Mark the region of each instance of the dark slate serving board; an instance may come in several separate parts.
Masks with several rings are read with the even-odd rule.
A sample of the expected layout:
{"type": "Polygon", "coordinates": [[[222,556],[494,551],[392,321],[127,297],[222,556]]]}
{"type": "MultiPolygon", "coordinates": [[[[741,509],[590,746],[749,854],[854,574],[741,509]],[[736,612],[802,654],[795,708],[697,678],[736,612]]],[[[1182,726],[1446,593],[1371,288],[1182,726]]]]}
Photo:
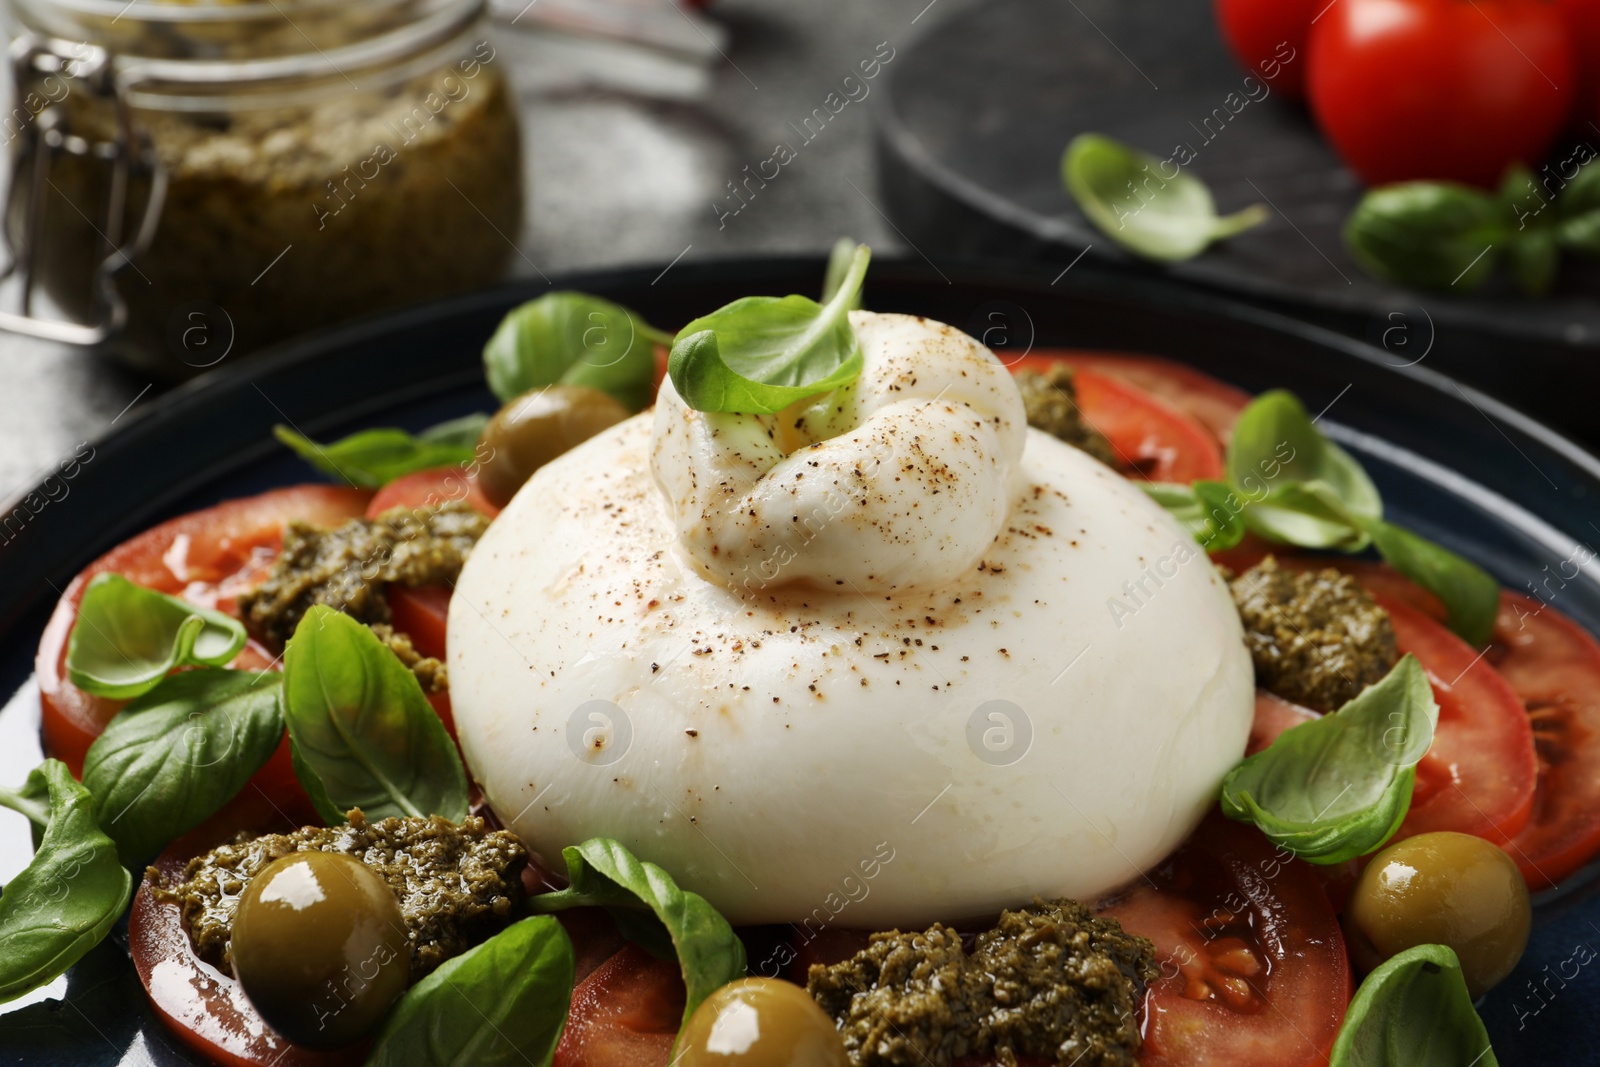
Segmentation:
{"type": "MultiPolygon", "coordinates": [[[[1566,258],[1556,292],[1541,300],[1525,299],[1502,277],[1476,294],[1412,292],[1378,283],[1363,273],[1341,242],[1340,229],[1363,189],[1323,141],[1305,108],[1238,66],[1224,47],[1208,1],[996,0],[960,12],[933,26],[897,56],[876,93],[882,206],[914,245],[936,264],[942,256],[1000,256],[1070,264],[1080,255],[1135,274],[1160,274],[1253,301],[1385,346],[1401,361],[1419,359],[1488,390],[1592,442],[1600,442],[1600,425],[1587,411],[1600,381],[1600,266],[1566,258]],[[1188,169],[1212,186],[1221,212],[1267,202],[1271,221],[1186,263],[1163,267],[1134,260],[1089,224],[1060,184],[1059,156],[1074,134],[1104,132],[1167,160],[1182,145],[1194,153],[1188,169]]],[[[1588,130],[1588,144],[1600,150],[1600,130],[1588,130]]]]}

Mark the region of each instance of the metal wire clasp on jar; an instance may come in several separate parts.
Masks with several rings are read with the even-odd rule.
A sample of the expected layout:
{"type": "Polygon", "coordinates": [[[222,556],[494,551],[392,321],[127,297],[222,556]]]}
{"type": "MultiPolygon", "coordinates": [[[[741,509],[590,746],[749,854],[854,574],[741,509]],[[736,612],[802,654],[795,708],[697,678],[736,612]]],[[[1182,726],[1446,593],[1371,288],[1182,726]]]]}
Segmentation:
{"type": "Polygon", "coordinates": [[[523,200],[519,123],[505,70],[482,22],[484,0],[380,0],[356,5],[305,0],[203,5],[164,0],[133,6],[122,0],[6,0],[16,38],[11,50],[15,108],[0,123],[12,151],[4,230],[8,249],[0,327],[75,344],[109,346],[120,358],[177,377],[317,326],[486,284],[504,275],[521,227],[523,200]]]}

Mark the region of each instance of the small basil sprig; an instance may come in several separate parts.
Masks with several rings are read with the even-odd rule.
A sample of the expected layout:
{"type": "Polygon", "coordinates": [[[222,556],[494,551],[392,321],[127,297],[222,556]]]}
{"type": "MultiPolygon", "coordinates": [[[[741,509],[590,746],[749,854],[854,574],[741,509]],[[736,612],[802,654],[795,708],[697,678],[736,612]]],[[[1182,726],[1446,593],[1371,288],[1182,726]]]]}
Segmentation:
{"type": "Polygon", "coordinates": [[[457,823],[468,813],[468,785],[458,751],[424,695],[415,675],[366,626],[331,608],[317,604],[301,619],[284,652],[283,703],[295,772],[320,813],[332,826],[344,822],[347,810],[358,806],[371,818],[438,815],[457,823]]]}
{"type": "Polygon", "coordinates": [[[153,855],[177,836],[194,828],[232,799],[270,758],[283,738],[284,725],[279,703],[282,680],[280,672],[210,670],[175,673],[122,709],[91,745],[84,762],[83,785],[98,799],[102,829],[112,838],[124,863],[132,865],[153,855]]]}
{"type": "Polygon", "coordinates": [[[1556,201],[1557,219],[1554,229],[1559,246],[1576,254],[1592,258],[1600,257],[1600,167],[1586,164],[1559,194],[1556,201]]]}
{"type": "Polygon", "coordinates": [[[1225,462],[1230,484],[1248,489],[1253,485],[1267,485],[1270,494],[1246,511],[1246,526],[1263,537],[1304,547],[1360,551],[1368,545],[1369,536],[1342,519],[1326,517],[1321,502],[1302,497],[1287,499],[1281,494],[1285,487],[1313,484],[1326,487],[1341,513],[1361,520],[1382,518],[1382,502],[1377,490],[1357,460],[1320,433],[1298,399],[1286,390],[1274,390],[1261,395],[1245,408],[1236,422],[1225,462]]]}
{"type": "Polygon", "coordinates": [[[151,689],[172,670],[182,666],[219,666],[228,663],[244,646],[248,637],[242,624],[228,616],[140,586],[117,574],[107,572],[96,576],[86,587],[69,641],[66,662],[68,680],[85,692],[113,699],[129,699],[151,689]]]}
{"type": "Polygon", "coordinates": [[[1510,219],[1497,198],[1481,190],[1453,183],[1417,181],[1381,186],[1367,192],[1347,220],[1343,232],[1345,243],[1364,270],[1382,281],[1424,288],[1474,290],[1488,281],[1511,232],[1510,219]]]}
{"type": "Polygon", "coordinates": [[[1259,396],[1246,407],[1235,424],[1226,459],[1229,494],[1222,494],[1213,486],[1201,491],[1210,494],[1207,525],[1201,525],[1199,500],[1165,487],[1150,494],[1190,528],[1211,552],[1236,544],[1234,518],[1240,518],[1247,529],[1268,540],[1300,547],[1357,553],[1373,547],[1395,569],[1435,595],[1447,610],[1449,628],[1478,648],[1492,638],[1499,600],[1499,587],[1493,578],[1472,562],[1384,519],[1381,496],[1357,460],[1321,434],[1297,398],[1279,389],[1259,396]],[[1210,528],[1217,529],[1215,542],[1206,540],[1210,528]]]}
{"type": "Polygon", "coordinates": [[[1390,958],[1365,978],[1350,1005],[1330,1055],[1328,1067],[1498,1067],[1485,1026],[1473,1006],[1456,954],[1448,946],[1428,944],[1410,948],[1390,958]]]}
{"type": "Polygon", "coordinates": [[[672,336],[652,327],[633,311],[595,296],[573,291],[550,292],[509,312],[484,348],[483,356],[489,387],[503,403],[530,390],[555,384],[585,386],[607,392],[633,411],[650,403],[655,371],[654,346],[671,344],[672,336]]]}
{"type": "Polygon", "coordinates": [[[858,300],[871,254],[865,244],[856,246],[845,274],[823,305],[801,296],[743,298],[687,324],[673,343],[667,368],[674,386],[687,405],[699,411],[756,414],[773,414],[798,401],[849,384],[859,375],[863,361],[860,345],[846,315],[858,300]]]}
{"type": "MultiPolygon", "coordinates": [[[[840,237],[832,247],[826,267],[824,283],[821,296],[821,302],[826,305],[845,284],[855,258],[858,243],[849,237],[840,237]]],[[[859,310],[862,306],[862,297],[861,292],[858,287],[848,305],[848,310],[859,310]]]]}
{"type": "Polygon", "coordinates": [[[1211,244],[1260,225],[1269,217],[1265,205],[1255,204],[1229,216],[1218,216],[1210,190],[1202,181],[1173,164],[1100,134],[1086,133],[1075,137],[1062,155],[1061,168],[1064,184],[1082,211],[1106,236],[1137,255],[1160,261],[1180,261],[1195,257],[1211,244]],[[1164,171],[1168,166],[1175,172],[1169,177],[1164,171]]]}
{"type": "Polygon", "coordinates": [[[1415,765],[1431,744],[1438,711],[1427,676],[1414,656],[1407,653],[1390,673],[1332,713],[1285,730],[1268,748],[1244,760],[1223,779],[1221,811],[1230,818],[1256,825],[1273,843],[1315,864],[1339,864],[1376,850],[1395,833],[1408,810],[1415,779],[1415,765]]]}
{"type": "Polygon", "coordinates": [[[1230,481],[1245,489],[1251,484],[1270,486],[1265,499],[1244,509],[1246,526],[1269,539],[1305,547],[1357,552],[1371,546],[1398,571],[1438,597],[1446,609],[1450,628],[1477,648],[1492,638],[1499,601],[1499,587],[1492,577],[1470,561],[1383,519],[1381,497],[1357,461],[1319,432],[1298,399],[1282,390],[1261,395],[1242,412],[1229,445],[1228,466],[1230,481]]]}
{"type": "Polygon", "coordinates": [[[1207,480],[1198,480],[1190,484],[1140,482],[1140,487],[1179,521],[1207,552],[1219,552],[1236,546],[1247,532],[1242,516],[1244,505],[1227,483],[1207,480]]]}
{"type": "Polygon", "coordinates": [[[1383,281],[1415,287],[1472,291],[1490,280],[1498,263],[1505,262],[1518,286],[1527,295],[1543,295],[1557,279],[1562,248],[1583,255],[1600,255],[1600,178],[1587,166],[1549,202],[1547,190],[1536,183],[1530,171],[1519,163],[1510,168],[1495,193],[1450,182],[1412,181],[1377,187],[1365,194],[1344,225],[1344,240],[1364,270],[1383,281]]]}
{"type": "Polygon", "coordinates": [[[366,1062],[366,1067],[549,1067],[566,1022],[574,984],[575,962],[573,945],[558,921],[550,916],[524,919],[465,953],[452,958],[412,987],[391,1012],[366,1062]]]}
{"type": "Polygon", "coordinates": [[[1505,247],[1507,264],[1520,289],[1527,295],[1540,295],[1548,291],[1555,280],[1559,268],[1560,252],[1557,230],[1558,212],[1544,210],[1532,172],[1519,162],[1508,169],[1499,191],[1499,202],[1507,219],[1508,231],[1505,247]],[[1524,212],[1518,203],[1529,198],[1530,193],[1539,207],[1538,211],[1524,212]]]}
{"type": "Polygon", "coordinates": [[[687,990],[684,1023],[711,992],[746,973],[744,946],[727,921],[700,895],[680,889],[670,875],[655,864],[639,860],[620,843],[608,838],[595,838],[562,850],[569,881],[568,889],[532,897],[528,903],[535,913],[552,913],[576,907],[603,906],[612,914],[624,934],[664,959],[676,953],[687,990]]]}
{"type": "Polygon", "coordinates": [[[467,464],[475,458],[478,439],[488,420],[488,415],[478,413],[441,423],[414,436],[398,428],[380,428],[367,430],[321,445],[284,424],[273,427],[275,436],[314,468],[357,487],[375,489],[405,475],[434,468],[467,464]]]}
{"type": "Polygon", "coordinates": [[[16,789],[0,786],[0,806],[26,816],[34,826],[34,847],[37,848],[43,831],[48,825],[50,816],[48,784],[41,774],[31,773],[22,786],[16,789]]]}
{"type": "Polygon", "coordinates": [[[49,796],[49,818],[32,861],[0,893],[0,1002],[10,1001],[55,979],[103,939],[128,904],[134,883],[120,862],[113,842],[98,828],[93,797],[59,760],[47,760],[31,773],[23,794],[49,796]]]}

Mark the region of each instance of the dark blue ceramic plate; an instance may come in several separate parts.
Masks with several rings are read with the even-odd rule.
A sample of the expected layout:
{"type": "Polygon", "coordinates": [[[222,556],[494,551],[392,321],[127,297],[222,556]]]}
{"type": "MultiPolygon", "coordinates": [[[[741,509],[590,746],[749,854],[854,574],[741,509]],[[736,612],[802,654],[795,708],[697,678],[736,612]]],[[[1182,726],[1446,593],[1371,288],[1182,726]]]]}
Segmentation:
{"type": "MultiPolygon", "coordinates": [[[[1083,264],[1054,281],[1051,269],[978,265],[932,271],[910,262],[878,262],[868,282],[869,307],[939,317],[1016,353],[1035,343],[1143,351],[1181,359],[1250,391],[1287,386],[1323,415],[1320,425],[1360,457],[1384,494],[1390,516],[1484,565],[1509,588],[1524,589],[1600,538],[1600,462],[1521,415],[1420,366],[1404,367],[1388,352],[1155,280],[1127,280],[1083,264]]],[[[506,309],[540,291],[521,284],[365,322],[214,373],[132,413],[69,484],[42,508],[12,513],[26,522],[0,549],[0,684],[15,696],[0,714],[0,782],[17,783],[40,758],[30,663],[37,638],[59,588],[82,566],[126,536],[176,513],[312,476],[269,437],[273,423],[291,421],[313,435],[336,435],[371,425],[422,426],[494,405],[481,377],[478,352],[506,309]]],[[[1600,1045],[1600,967],[1589,965],[1600,947],[1600,901],[1587,871],[1540,901],[1532,943],[1522,966],[1481,1005],[1501,1064],[1584,1063],[1600,1045]]],[[[0,1015],[0,1062],[73,1066],[193,1063],[149,1011],[120,936],[113,936],[49,989],[0,1015]]],[[[819,260],[772,260],[676,267],[655,285],[659,268],[563,279],[563,287],[586,289],[632,307],[666,328],[742,295],[815,291],[823,274],[819,260]]],[[[1590,562],[1553,603],[1593,632],[1600,632],[1600,568],[1590,562]]],[[[0,814],[0,882],[25,866],[31,851],[22,819],[0,814]]]]}

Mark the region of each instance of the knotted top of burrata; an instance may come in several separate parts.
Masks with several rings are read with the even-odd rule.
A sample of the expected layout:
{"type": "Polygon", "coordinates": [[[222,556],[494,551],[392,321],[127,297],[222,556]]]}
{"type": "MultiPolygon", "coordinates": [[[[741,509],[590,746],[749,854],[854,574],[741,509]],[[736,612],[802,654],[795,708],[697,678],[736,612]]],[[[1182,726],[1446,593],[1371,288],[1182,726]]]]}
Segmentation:
{"type": "Polygon", "coordinates": [[[884,928],[993,913],[1040,896],[1091,899],[1136,877],[1189,835],[1242,753],[1252,720],[1253,676],[1236,613],[1223,581],[1186,532],[1137,487],[1087,455],[1027,425],[1010,375],[981,344],[945,325],[906,316],[852,312],[865,363],[856,383],[769,417],[689,410],[668,380],[650,411],[608,430],[539,470],[494,522],[463,570],[449,610],[449,661],[455,722],[470,768],[498,816],[544,857],[595,835],[615,838],[709,900],[734,922],[884,928]]]}

